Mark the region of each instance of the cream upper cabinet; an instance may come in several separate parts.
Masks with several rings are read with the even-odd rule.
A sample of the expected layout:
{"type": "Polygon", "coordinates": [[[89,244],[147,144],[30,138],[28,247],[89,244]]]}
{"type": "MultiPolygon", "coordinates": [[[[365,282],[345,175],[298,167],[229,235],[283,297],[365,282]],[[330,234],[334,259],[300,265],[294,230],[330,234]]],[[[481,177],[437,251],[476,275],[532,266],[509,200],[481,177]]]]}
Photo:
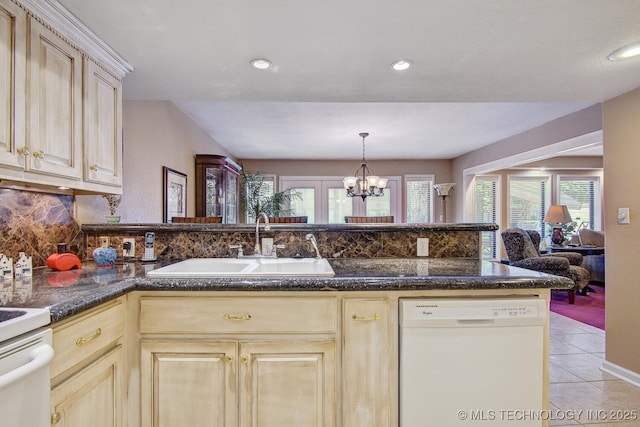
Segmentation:
{"type": "Polygon", "coordinates": [[[29,152],[26,156],[26,169],[31,171],[81,180],[82,176],[82,57],[81,52],[67,43],[35,19],[29,18],[29,44],[27,86],[28,91],[27,104],[27,147],[29,152]]]}
{"type": "Polygon", "coordinates": [[[0,178],[33,186],[65,187],[82,192],[105,193],[120,193],[122,189],[122,79],[133,69],[130,65],[59,4],[37,0],[0,0],[0,178]]]}
{"type": "Polygon", "coordinates": [[[9,0],[0,0],[0,163],[5,165],[9,168],[8,175],[12,174],[11,168],[20,171],[24,169],[24,159],[20,165],[17,150],[23,151],[25,142],[25,88],[26,66],[25,60],[26,54],[26,13],[18,6],[9,0]]]}
{"type": "Polygon", "coordinates": [[[385,298],[375,299],[356,298],[352,299],[348,298],[343,301],[343,338],[342,361],[342,399],[343,405],[342,426],[363,426],[392,427],[397,425],[395,414],[397,410],[394,399],[397,381],[394,362],[397,352],[397,344],[394,340],[395,319],[392,315],[391,301],[385,298]]]}
{"type": "Polygon", "coordinates": [[[103,69],[92,60],[85,58],[84,88],[85,92],[84,115],[85,180],[90,182],[115,186],[122,186],[122,82],[103,69]]]}

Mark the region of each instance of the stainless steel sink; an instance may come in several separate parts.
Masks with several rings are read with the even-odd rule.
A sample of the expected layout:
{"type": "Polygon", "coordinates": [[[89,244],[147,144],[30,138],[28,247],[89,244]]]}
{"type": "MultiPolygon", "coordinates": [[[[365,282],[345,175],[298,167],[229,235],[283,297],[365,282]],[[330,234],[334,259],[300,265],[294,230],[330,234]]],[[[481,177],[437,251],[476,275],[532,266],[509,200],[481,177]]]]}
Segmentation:
{"type": "Polygon", "coordinates": [[[327,259],[307,258],[298,259],[294,258],[193,258],[147,272],[147,276],[161,278],[178,278],[241,277],[318,276],[329,277],[335,274],[327,259]]]}

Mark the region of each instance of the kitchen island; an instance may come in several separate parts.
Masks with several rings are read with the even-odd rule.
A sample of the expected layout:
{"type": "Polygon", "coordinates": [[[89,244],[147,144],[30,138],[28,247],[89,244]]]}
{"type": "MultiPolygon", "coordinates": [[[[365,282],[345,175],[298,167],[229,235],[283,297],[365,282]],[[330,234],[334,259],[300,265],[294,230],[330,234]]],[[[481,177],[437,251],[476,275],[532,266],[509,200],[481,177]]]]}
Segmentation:
{"type": "Polygon", "coordinates": [[[35,268],[33,277],[16,280],[12,286],[4,286],[0,295],[0,306],[15,307],[49,307],[53,324],[135,290],[238,291],[281,291],[292,292],[329,291],[439,291],[448,290],[479,292],[501,290],[568,289],[573,285],[569,279],[508,266],[499,263],[465,258],[384,258],[370,259],[346,258],[328,260],[336,274],[332,277],[247,278],[167,279],[151,279],[146,277],[145,272],[177,262],[173,260],[148,263],[134,262],[121,262],[109,267],[101,267],[92,262],[84,262],[82,270],[54,271],[47,268],[35,268]]]}
{"type": "MultiPolygon", "coordinates": [[[[570,289],[571,280],[490,262],[464,258],[406,259],[379,258],[371,259],[330,259],[335,277],[165,279],[151,279],[144,273],[176,261],[118,263],[111,267],[100,267],[86,261],[81,270],[62,272],[36,269],[33,279],[15,283],[13,292],[3,294],[3,305],[51,308],[56,356],[52,365],[52,417],[66,419],[66,426],[82,425],[85,414],[104,413],[105,426],[203,425],[230,426],[240,425],[397,426],[399,414],[398,387],[399,301],[404,298],[473,298],[519,296],[543,299],[548,304],[550,289],[570,289]]],[[[548,325],[544,327],[542,378],[545,385],[541,401],[548,402],[548,325]]]]}

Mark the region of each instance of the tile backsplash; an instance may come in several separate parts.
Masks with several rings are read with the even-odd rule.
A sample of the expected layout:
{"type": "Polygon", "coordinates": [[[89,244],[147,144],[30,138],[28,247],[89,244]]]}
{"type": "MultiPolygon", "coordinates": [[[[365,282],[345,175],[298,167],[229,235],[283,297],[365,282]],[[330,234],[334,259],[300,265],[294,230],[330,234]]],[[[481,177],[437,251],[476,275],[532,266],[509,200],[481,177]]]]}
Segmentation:
{"type": "Polygon", "coordinates": [[[68,252],[73,253],[81,257],[84,253],[82,235],[79,224],[75,220],[73,215],[74,207],[74,196],[33,192],[9,189],[0,189],[0,252],[16,260],[20,251],[32,257],[34,267],[46,265],[46,260],[48,256],[57,251],[57,244],[62,242],[66,243],[68,252]]]}

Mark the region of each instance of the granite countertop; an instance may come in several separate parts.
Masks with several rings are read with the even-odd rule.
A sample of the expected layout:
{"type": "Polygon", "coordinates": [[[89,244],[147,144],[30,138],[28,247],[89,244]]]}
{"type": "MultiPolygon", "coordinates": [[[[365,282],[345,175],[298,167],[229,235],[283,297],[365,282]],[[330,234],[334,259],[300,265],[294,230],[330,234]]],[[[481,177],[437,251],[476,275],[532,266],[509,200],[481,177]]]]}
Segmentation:
{"type": "Polygon", "coordinates": [[[500,263],[457,258],[414,259],[329,259],[336,274],[332,277],[241,278],[180,279],[146,278],[146,272],[177,261],[119,263],[111,267],[97,267],[94,262],[84,262],[81,270],[53,271],[45,267],[34,269],[34,277],[0,282],[0,306],[11,307],[49,307],[53,323],[135,290],[158,290],[301,291],[416,290],[510,289],[537,288],[570,289],[574,283],[569,279],[504,265],[500,263]]]}

